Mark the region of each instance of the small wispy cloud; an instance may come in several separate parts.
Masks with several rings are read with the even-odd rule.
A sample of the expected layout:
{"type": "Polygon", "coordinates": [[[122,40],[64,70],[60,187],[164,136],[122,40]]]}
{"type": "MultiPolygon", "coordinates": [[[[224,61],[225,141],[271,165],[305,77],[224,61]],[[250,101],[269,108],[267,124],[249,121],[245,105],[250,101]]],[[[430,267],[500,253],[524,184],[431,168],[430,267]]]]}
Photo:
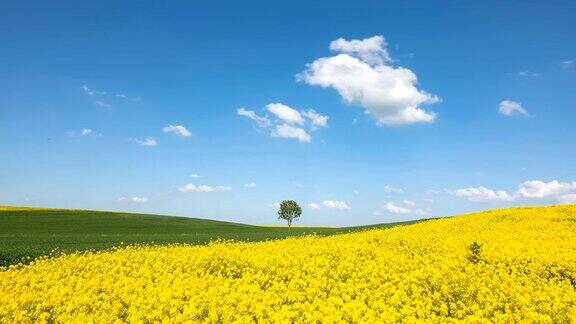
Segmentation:
{"type": "Polygon", "coordinates": [[[188,177],[193,178],[201,178],[202,176],[198,174],[193,173],[195,174],[192,174],[188,177]]]}
{"type": "Polygon", "coordinates": [[[389,212],[395,214],[407,214],[411,213],[411,210],[408,208],[400,206],[393,202],[387,202],[384,206],[385,209],[389,212]]]}
{"type": "Polygon", "coordinates": [[[257,186],[255,182],[249,182],[251,183],[247,183],[243,186],[246,188],[255,188],[257,186]]]}
{"type": "Polygon", "coordinates": [[[101,136],[101,134],[99,133],[95,133],[92,129],[86,128],[81,128],[83,129],[72,131],[70,131],[66,132],[66,135],[70,137],[82,137],[97,136],[101,136]]]}
{"type": "Polygon", "coordinates": [[[575,61],[573,60],[565,60],[560,63],[561,67],[566,68],[574,68],[575,66],[575,61]]]}
{"type": "Polygon", "coordinates": [[[111,107],[111,105],[103,101],[99,100],[98,100],[94,102],[95,104],[96,105],[101,108],[107,108],[111,107]]]}
{"type": "Polygon", "coordinates": [[[387,185],[383,188],[384,193],[391,194],[403,194],[404,192],[405,191],[401,188],[398,188],[387,185]]]}
{"type": "Polygon", "coordinates": [[[145,203],[149,201],[149,198],[147,197],[141,197],[136,196],[132,197],[121,197],[117,199],[117,201],[122,202],[126,202],[141,203],[145,203]]]}
{"type": "Polygon", "coordinates": [[[478,187],[473,187],[458,189],[453,192],[455,196],[467,198],[468,200],[480,202],[493,201],[510,201],[514,199],[514,197],[503,190],[494,190],[482,186],[478,187]]]}
{"type": "Polygon", "coordinates": [[[118,93],[119,94],[115,94],[115,97],[122,100],[133,102],[139,101],[142,99],[138,96],[139,97],[134,97],[128,96],[124,94],[118,93]]]}
{"type": "Polygon", "coordinates": [[[516,74],[521,77],[528,78],[540,78],[542,75],[540,73],[527,70],[519,72],[516,74]]]}
{"type": "Polygon", "coordinates": [[[330,209],[343,210],[350,210],[351,208],[347,203],[343,201],[333,200],[324,200],[322,203],[323,206],[330,209]]]}
{"type": "Polygon", "coordinates": [[[133,140],[138,144],[142,146],[146,146],[148,147],[153,146],[157,146],[158,144],[158,143],[155,138],[149,137],[147,138],[142,140],[138,139],[133,140]]]}
{"type": "Polygon", "coordinates": [[[310,205],[308,205],[310,209],[314,209],[315,210],[321,209],[321,206],[319,204],[312,202],[310,203],[308,204],[310,205]]]}
{"type": "Polygon", "coordinates": [[[168,133],[174,134],[174,135],[182,137],[188,137],[192,136],[191,132],[185,127],[181,125],[170,125],[163,128],[163,132],[168,133]]]}
{"type": "Polygon", "coordinates": [[[104,96],[106,93],[106,92],[93,89],[84,84],[83,86],[82,84],[82,89],[85,94],[89,96],[96,97],[104,96]]]}
{"type": "Polygon", "coordinates": [[[512,116],[519,115],[527,117],[529,116],[529,114],[525,108],[524,108],[520,102],[509,100],[504,100],[499,103],[499,113],[506,116],[512,116]]]}
{"type": "Polygon", "coordinates": [[[82,92],[86,95],[92,100],[93,104],[101,108],[108,108],[113,105],[109,102],[121,101],[136,102],[141,100],[141,98],[136,96],[129,96],[122,93],[109,94],[105,91],[98,90],[90,86],[83,84],[81,88],[82,92]]]}
{"type": "Polygon", "coordinates": [[[409,200],[403,200],[403,203],[406,205],[410,206],[414,206],[417,204],[413,201],[409,200]]]}
{"type": "Polygon", "coordinates": [[[227,191],[231,191],[233,187],[227,186],[215,186],[215,187],[207,185],[198,185],[190,183],[179,187],[178,190],[181,192],[187,193],[192,192],[206,192],[227,191]]]}

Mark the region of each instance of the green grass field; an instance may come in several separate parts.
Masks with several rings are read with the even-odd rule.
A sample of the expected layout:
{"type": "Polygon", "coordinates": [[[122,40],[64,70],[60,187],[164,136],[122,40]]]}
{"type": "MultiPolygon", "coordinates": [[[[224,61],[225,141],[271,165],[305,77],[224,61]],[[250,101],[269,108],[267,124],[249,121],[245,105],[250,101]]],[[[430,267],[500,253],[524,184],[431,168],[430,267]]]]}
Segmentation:
{"type": "Polygon", "coordinates": [[[39,256],[48,254],[53,250],[68,252],[91,249],[98,250],[105,249],[122,244],[144,243],[184,243],[203,244],[217,238],[250,241],[258,241],[314,233],[321,235],[327,235],[352,231],[373,227],[385,227],[413,223],[409,222],[374,225],[370,226],[337,228],[331,227],[293,227],[290,231],[285,227],[268,227],[192,218],[128,213],[95,211],[31,208],[0,207],[0,267],[17,263],[28,257],[33,259],[39,256]]]}

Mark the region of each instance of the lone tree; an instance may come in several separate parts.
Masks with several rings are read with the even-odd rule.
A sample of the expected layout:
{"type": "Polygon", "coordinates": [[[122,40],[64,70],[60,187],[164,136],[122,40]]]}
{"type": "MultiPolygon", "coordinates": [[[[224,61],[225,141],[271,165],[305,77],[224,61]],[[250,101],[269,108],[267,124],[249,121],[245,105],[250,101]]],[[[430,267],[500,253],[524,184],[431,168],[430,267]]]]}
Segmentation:
{"type": "Polygon", "coordinates": [[[279,212],[278,210],[279,219],[283,219],[287,221],[290,230],[290,228],[293,220],[300,217],[302,213],[302,209],[301,208],[295,201],[291,200],[285,200],[281,202],[279,212]]]}

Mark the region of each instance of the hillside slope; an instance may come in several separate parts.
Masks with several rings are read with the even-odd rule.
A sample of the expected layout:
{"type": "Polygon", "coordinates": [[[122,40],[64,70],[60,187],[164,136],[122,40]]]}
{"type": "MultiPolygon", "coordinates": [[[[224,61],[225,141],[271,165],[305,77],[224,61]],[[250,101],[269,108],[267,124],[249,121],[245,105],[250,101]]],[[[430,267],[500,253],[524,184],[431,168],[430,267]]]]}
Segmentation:
{"type": "MultiPolygon", "coordinates": [[[[46,254],[55,249],[65,252],[92,249],[104,249],[122,244],[143,243],[205,243],[217,238],[256,241],[310,233],[330,234],[357,229],[317,227],[294,227],[289,232],[283,227],[266,227],[194,218],[99,211],[12,207],[0,207],[0,266],[15,263],[26,257],[34,258],[40,255],[46,254]]],[[[382,224],[375,226],[385,227],[393,224],[382,224]]]]}
{"type": "Polygon", "coordinates": [[[0,316],[8,322],[113,322],[117,320],[131,322],[155,322],[169,319],[176,322],[423,322],[440,323],[456,321],[510,323],[516,322],[567,323],[576,320],[576,206],[562,206],[511,208],[469,214],[404,226],[321,237],[315,235],[264,242],[215,243],[206,246],[184,245],[129,247],[96,253],[76,253],[53,259],[39,260],[28,266],[15,266],[0,274],[0,316]]]}

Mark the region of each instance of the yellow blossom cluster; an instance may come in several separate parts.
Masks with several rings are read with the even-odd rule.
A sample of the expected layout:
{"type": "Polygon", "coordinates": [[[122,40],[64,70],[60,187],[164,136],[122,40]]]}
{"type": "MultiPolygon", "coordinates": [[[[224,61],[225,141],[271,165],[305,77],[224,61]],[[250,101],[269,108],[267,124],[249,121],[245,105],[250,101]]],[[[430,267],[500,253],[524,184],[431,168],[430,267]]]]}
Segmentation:
{"type": "Polygon", "coordinates": [[[327,237],[311,236],[253,243],[233,242],[215,242],[205,246],[183,245],[121,247],[103,252],[85,252],[37,260],[28,265],[17,265],[0,271],[0,323],[53,322],[103,323],[116,322],[373,322],[418,321],[442,322],[462,320],[477,322],[508,322],[523,321],[553,323],[576,321],[576,206],[553,206],[504,209],[422,222],[414,225],[364,231],[327,237]]]}

